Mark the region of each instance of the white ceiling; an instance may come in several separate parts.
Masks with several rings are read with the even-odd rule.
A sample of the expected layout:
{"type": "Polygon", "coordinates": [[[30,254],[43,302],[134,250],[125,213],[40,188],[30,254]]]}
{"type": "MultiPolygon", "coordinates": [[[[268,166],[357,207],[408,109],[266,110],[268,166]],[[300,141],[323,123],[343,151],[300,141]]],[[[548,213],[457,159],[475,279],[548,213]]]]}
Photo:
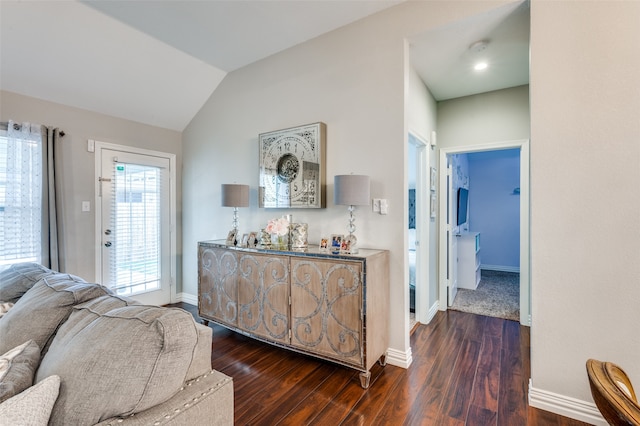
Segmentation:
{"type": "MultiPolygon", "coordinates": [[[[182,131],[210,96],[227,73],[273,54],[397,4],[405,0],[321,0],[277,1],[271,0],[153,1],[40,1],[36,2],[0,0],[0,89],[165,128],[182,131]]],[[[528,83],[528,5],[518,8],[516,3],[481,16],[424,34],[412,40],[412,62],[434,95],[439,100],[528,83]],[[469,58],[468,44],[481,39],[490,40],[485,53],[492,53],[494,63],[480,80],[473,80],[467,71],[469,58]],[[497,83],[488,77],[495,69],[497,83]]]]}
{"type": "Polygon", "coordinates": [[[476,16],[424,33],[410,40],[410,51],[411,63],[430,90],[435,99],[439,101],[527,84],[529,80],[529,48],[530,18],[528,1],[511,3],[481,15],[476,16]],[[473,66],[480,61],[486,61],[488,68],[480,72],[474,71],[473,66]],[[483,40],[487,46],[479,52],[470,46],[483,40]]]}

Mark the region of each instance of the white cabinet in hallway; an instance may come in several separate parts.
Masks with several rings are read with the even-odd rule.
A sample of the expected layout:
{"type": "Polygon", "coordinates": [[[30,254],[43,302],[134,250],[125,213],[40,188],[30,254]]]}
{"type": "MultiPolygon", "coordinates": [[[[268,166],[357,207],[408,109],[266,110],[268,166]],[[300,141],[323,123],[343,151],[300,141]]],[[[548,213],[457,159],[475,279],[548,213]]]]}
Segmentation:
{"type": "Polygon", "coordinates": [[[475,290],[479,284],[481,275],[480,242],[480,233],[472,232],[455,235],[458,239],[457,249],[458,253],[458,287],[461,288],[475,290]]]}

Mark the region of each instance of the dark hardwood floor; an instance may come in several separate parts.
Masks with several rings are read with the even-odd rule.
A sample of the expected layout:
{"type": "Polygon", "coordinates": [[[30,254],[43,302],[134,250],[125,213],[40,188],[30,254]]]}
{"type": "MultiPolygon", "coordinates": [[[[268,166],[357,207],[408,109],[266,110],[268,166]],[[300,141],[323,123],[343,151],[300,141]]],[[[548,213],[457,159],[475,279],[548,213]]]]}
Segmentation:
{"type": "MultiPolygon", "coordinates": [[[[521,326],[517,322],[465,313],[450,311],[438,313],[429,325],[417,325],[411,339],[414,363],[407,369],[376,364],[372,370],[371,385],[367,390],[361,388],[357,371],[265,344],[210,323],[214,331],[212,354],[212,367],[234,378],[235,406],[235,425],[509,425],[586,425],[581,422],[529,407],[526,399],[530,367],[529,360],[529,328],[521,326]]],[[[190,311],[199,320],[196,307],[185,304],[175,304],[190,311]]]]}

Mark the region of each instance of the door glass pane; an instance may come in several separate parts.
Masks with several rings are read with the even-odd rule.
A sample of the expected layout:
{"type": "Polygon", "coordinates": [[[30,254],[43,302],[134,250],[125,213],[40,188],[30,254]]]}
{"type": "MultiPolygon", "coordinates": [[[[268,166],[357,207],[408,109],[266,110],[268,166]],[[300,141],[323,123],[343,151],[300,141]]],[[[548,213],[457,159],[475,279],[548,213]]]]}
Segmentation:
{"type": "Polygon", "coordinates": [[[160,263],[161,257],[160,234],[161,169],[157,167],[115,162],[114,167],[114,197],[112,205],[112,231],[111,283],[118,295],[130,295],[160,289],[161,271],[160,263]]]}

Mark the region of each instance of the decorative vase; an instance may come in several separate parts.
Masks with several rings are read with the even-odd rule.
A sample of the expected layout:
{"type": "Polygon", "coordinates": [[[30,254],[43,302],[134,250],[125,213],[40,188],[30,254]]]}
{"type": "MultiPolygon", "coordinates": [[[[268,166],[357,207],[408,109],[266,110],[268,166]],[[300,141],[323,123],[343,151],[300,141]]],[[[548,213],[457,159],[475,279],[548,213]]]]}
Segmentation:
{"type": "Polygon", "coordinates": [[[308,245],[307,236],[308,224],[304,223],[293,223],[290,227],[290,240],[292,249],[306,249],[308,245]]]}
{"type": "Polygon", "coordinates": [[[273,234],[271,236],[271,242],[272,248],[274,248],[278,250],[287,250],[288,248],[288,234],[283,235],[273,234]]]}

